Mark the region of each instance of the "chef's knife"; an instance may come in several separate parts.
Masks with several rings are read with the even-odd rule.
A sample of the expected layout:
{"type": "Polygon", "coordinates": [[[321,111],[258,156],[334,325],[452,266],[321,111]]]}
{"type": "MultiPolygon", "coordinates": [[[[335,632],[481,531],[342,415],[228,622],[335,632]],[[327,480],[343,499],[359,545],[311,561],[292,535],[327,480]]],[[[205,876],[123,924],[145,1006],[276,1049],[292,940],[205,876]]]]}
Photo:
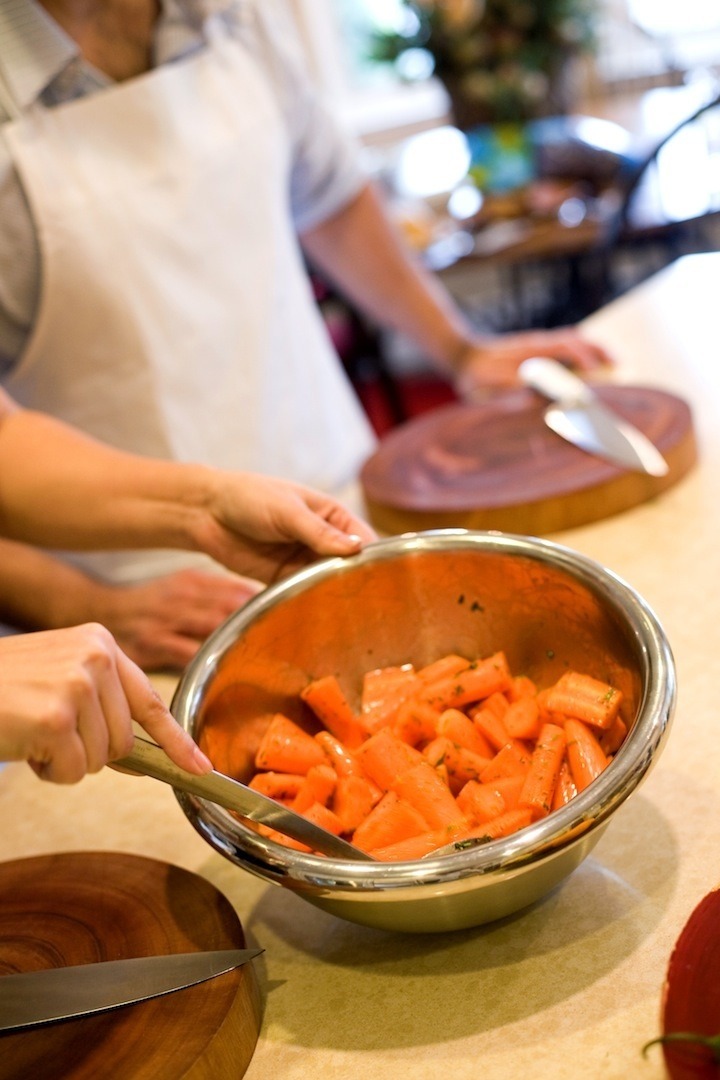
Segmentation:
{"type": "Polygon", "coordinates": [[[54,1022],[88,1016],[141,1002],[201,983],[242,965],[262,953],[263,949],[240,949],[172,954],[99,962],[0,976],[0,1034],[54,1022]]]}
{"type": "Polygon", "coordinates": [[[603,404],[590,386],[557,361],[542,357],[532,357],[519,366],[519,375],[525,383],[555,403],[545,410],[544,419],[547,425],[560,436],[587,452],[604,458],[624,468],[638,470],[658,477],[666,475],[669,467],[662,455],[644,433],[603,404]]]}

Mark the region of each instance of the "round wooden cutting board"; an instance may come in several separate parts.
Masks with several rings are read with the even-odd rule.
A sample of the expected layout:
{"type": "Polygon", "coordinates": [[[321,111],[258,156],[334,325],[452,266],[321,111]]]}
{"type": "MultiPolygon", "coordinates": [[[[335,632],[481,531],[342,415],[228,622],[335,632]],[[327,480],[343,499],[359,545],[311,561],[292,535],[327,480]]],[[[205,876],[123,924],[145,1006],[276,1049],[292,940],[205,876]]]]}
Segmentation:
{"type": "Polygon", "coordinates": [[[391,534],[437,528],[458,527],[542,535],[585,524],[615,514],[650,499],[678,481],[696,461],[696,446],[689,407],[679,397],[651,388],[612,385],[594,387],[600,399],[647,435],[665,457],[670,471],[663,478],[623,469],[574,446],[549,429],[542,418],[548,403],[526,387],[500,392],[480,404],[452,404],[431,411],[391,431],[362,469],[361,480],[371,522],[381,532],[391,534]]]}
{"type": "MultiPolygon", "coordinates": [[[[228,900],[208,881],[183,869],[150,859],[118,853],[92,852],[43,856],[0,864],[0,976],[47,968],[152,955],[245,947],[245,937],[239,920],[228,900]]],[[[254,1051],[261,1021],[260,998],[252,962],[197,985],[91,1017],[48,1024],[0,1037],[0,1079],[5,1080],[87,1080],[110,1077],[116,1080],[220,1080],[243,1077],[254,1051]]]]}

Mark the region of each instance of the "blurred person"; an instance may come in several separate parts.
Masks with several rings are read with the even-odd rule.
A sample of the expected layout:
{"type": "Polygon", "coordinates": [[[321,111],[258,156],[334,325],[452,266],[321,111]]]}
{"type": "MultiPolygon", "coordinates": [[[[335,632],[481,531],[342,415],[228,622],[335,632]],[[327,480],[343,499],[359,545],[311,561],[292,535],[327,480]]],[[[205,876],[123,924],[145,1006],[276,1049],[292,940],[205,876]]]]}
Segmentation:
{"type": "MultiPolygon", "coordinates": [[[[537,353],[555,356],[586,372],[607,362],[606,354],[571,328],[483,338],[467,321],[445,289],[411,254],[386,212],[383,200],[360,166],[357,151],[315,94],[280,26],[254,0],[4,0],[0,13],[0,133],[0,377],[20,403],[59,416],[100,439],[139,454],[281,476],[339,496],[358,508],[358,469],[375,448],[375,435],[331,344],[313,296],[306,265],[314,266],[374,323],[410,336],[463,393],[513,382],[519,362],[537,353]]],[[[101,618],[142,666],[182,665],[204,637],[253,589],[247,583],[207,572],[165,552],[108,552],[61,565],[51,552],[16,547],[3,553],[0,571],[7,613],[18,624],[38,627],[101,618]]]]}
{"type": "MultiPolygon", "coordinates": [[[[201,466],[139,458],[103,445],[52,418],[21,409],[0,390],[0,533],[42,544],[55,542],[71,548],[158,544],[207,553],[231,569],[268,582],[303,566],[319,555],[350,555],[376,534],[331,497],[290,482],[250,474],[226,473],[201,466]]],[[[69,783],[127,753],[132,743],[132,719],[141,725],[181,767],[193,772],[209,771],[211,763],[173,719],[145,676],[102,625],[90,624],[0,638],[0,761],[27,760],[42,779],[69,783]]]]}

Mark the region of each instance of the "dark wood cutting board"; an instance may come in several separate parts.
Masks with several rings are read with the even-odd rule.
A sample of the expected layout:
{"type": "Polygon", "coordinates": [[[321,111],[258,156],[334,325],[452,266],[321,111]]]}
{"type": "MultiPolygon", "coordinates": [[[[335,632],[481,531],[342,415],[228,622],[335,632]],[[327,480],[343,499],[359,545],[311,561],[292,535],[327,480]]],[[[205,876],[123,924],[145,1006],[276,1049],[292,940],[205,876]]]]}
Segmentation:
{"type": "Polygon", "coordinates": [[[644,502],[675,484],[695,464],[697,453],[690,409],[682,399],[663,391],[644,387],[611,385],[594,387],[601,400],[648,436],[669,462],[669,474],[659,478],[619,467],[575,447],[549,429],[542,418],[548,403],[526,387],[499,392],[480,404],[453,404],[433,410],[391,431],[362,469],[361,480],[370,519],[379,531],[388,534],[437,528],[458,527],[542,535],[599,520],[644,502]]]}
{"type": "MultiPolygon", "coordinates": [[[[241,923],[229,902],[210,882],[186,870],[162,862],[121,853],[91,852],[50,855],[0,864],[0,977],[18,972],[139,956],[245,947],[241,923]]],[[[201,984],[92,1017],[49,1024],[0,1037],[0,1079],[5,1080],[97,1080],[108,1076],[116,1080],[220,1080],[243,1077],[254,1051],[261,1021],[260,998],[253,965],[257,960],[201,984]]]]}

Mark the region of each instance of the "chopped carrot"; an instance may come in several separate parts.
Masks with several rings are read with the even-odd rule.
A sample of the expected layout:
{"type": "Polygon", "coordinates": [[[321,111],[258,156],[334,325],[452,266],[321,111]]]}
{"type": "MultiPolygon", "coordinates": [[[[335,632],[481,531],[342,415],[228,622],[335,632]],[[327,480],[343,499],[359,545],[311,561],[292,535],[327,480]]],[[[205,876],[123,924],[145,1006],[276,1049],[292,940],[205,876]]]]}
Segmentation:
{"type": "Polygon", "coordinates": [[[328,731],[323,729],[315,734],[314,738],[323,749],[329,762],[339,776],[352,775],[362,775],[361,767],[349,749],[334,735],[328,731]]]}
{"type": "Polygon", "coordinates": [[[533,740],[537,738],[541,729],[541,724],[538,705],[535,699],[529,696],[521,696],[510,703],[502,719],[505,729],[510,737],[525,740],[533,740]]]}
{"type": "Polygon", "coordinates": [[[464,820],[464,816],[450,790],[427,761],[421,759],[420,763],[405,771],[396,779],[392,786],[401,799],[405,799],[418,810],[431,829],[441,828],[456,825],[464,820]]]}
{"type": "Polygon", "coordinates": [[[511,742],[502,747],[481,773],[480,780],[484,783],[489,783],[505,777],[518,776],[525,776],[530,766],[530,755],[520,744],[511,742]]]}
{"type": "Polygon", "coordinates": [[[291,802],[297,795],[305,779],[305,774],[294,774],[272,771],[256,773],[251,779],[248,786],[266,796],[287,804],[291,802]]]}
{"type": "Polygon", "coordinates": [[[484,786],[499,792],[502,796],[508,810],[517,808],[521,791],[524,784],[525,773],[517,773],[519,774],[509,776],[501,777],[482,782],[484,786]]]}
{"type": "Polygon", "coordinates": [[[507,807],[505,800],[499,790],[492,785],[480,783],[474,780],[469,780],[457,795],[457,802],[464,814],[473,825],[482,823],[500,815],[506,811],[507,807]]]}
{"type": "Polygon", "coordinates": [[[337,815],[329,808],[319,803],[315,803],[302,812],[302,816],[317,825],[338,836],[343,832],[342,823],[337,815]]]}
{"type": "Polygon", "coordinates": [[[399,706],[392,727],[393,733],[406,742],[413,746],[429,742],[436,736],[437,730],[438,711],[428,703],[419,701],[414,697],[399,706]]]}
{"type": "Polygon", "coordinates": [[[565,805],[577,794],[577,788],[574,781],[567,760],[565,756],[560,768],[553,798],[552,810],[556,810],[565,805]]]}
{"type": "Polygon", "coordinates": [[[367,817],[376,803],[375,791],[379,790],[372,782],[360,776],[351,775],[338,778],[331,807],[342,823],[342,831],[346,833],[353,832],[367,817]]]}
{"type": "MultiPolygon", "coordinates": [[[[627,717],[621,715],[622,693],[611,685],[576,671],[566,672],[553,686],[540,690],[528,676],[513,676],[502,651],[473,662],[452,653],[418,670],[407,664],[375,669],[364,674],[360,716],[354,712],[334,675],[312,680],[300,695],[324,726],[313,737],[283,714],[274,715],[259,744],[251,787],[300,812],[380,859],[417,859],[454,840],[461,846],[465,838],[487,840],[508,834],[567,804],[605,768],[628,734],[627,717]]],[[[251,822],[250,827],[301,851],[310,849],[269,828],[251,822]]]]}
{"type": "Polygon", "coordinates": [[[353,844],[365,852],[404,840],[427,831],[428,826],[421,814],[393,791],[388,791],[369,813],[363,822],[358,825],[353,834],[352,839],[353,844]]]}
{"type": "Polygon", "coordinates": [[[299,813],[301,813],[317,802],[327,806],[335,790],[338,778],[336,773],[328,764],[321,764],[310,767],[291,805],[292,809],[299,813]]]}
{"type": "Polygon", "coordinates": [[[476,712],[481,708],[490,710],[496,716],[502,720],[509,706],[509,700],[504,692],[496,691],[483,700],[481,704],[473,706],[469,710],[470,718],[474,719],[476,712]]]}
{"type": "Polygon", "coordinates": [[[518,675],[511,678],[510,688],[507,693],[508,700],[512,703],[524,698],[535,698],[537,693],[537,687],[534,681],[525,675],[518,675]]]}
{"type": "Polygon", "coordinates": [[[565,730],[567,741],[566,753],[572,776],[578,791],[584,790],[603,770],[611,760],[606,756],[599,742],[589,726],[578,720],[569,717],[565,724],[565,730]]]}
{"type": "Polygon", "coordinates": [[[377,669],[365,673],[363,680],[360,720],[365,731],[372,734],[383,726],[393,724],[399,708],[422,685],[411,664],[377,669]]]}
{"type": "Polygon", "coordinates": [[[573,671],[563,674],[547,695],[547,705],[550,710],[559,712],[602,729],[610,728],[618,714],[623,697],[622,692],[609,684],[582,673],[573,671]]]}
{"type": "Polygon", "coordinates": [[[353,711],[337,679],[333,674],[311,681],[300,693],[301,698],[312,710],[325,727],[350,749],[355,748],[365,739],[366,733],[358,718],[353,711]]]}
{"type": "Polygon", "coordinates": [[[544,817],[550,812],[556,783],[565,752],[566,740],[565,729],[547,722],[543,726],[532,754],[530,764],[519,800],[519,807],[530,809],[535,817],[544,817]]]}
{"type": "Polygon", "coordinates": [[[498,652],[490,656],[473,662],[469,667],[458,674],[429,683],[419,694],[420,699],[443,708],[454,707],[458,708],[484,698],[495,692],[506,690],[509,686],[511,676],[504,652],[498,652]]]}
{"type": "Polygon", "coordinates": [[[423,756],[435,769],[442,764],[446,755],[452,746],[451,740],[444,736],[438,736],[423,748],[422,753],[423,756]]]}
{"type": "Polygon", "coordinates": [[[498,751],[508,744],[514,741],[506,727],[503,719],[497,716],[495,712],[489,709],[482,708],[474,712],[472,723],[476,726],[478,731],[494,750],[498,751]]]}
{"type": "Polygon", "coordinates": [[[551,710],[548,705],[548,699],[552,691],[553,687],[548,687],[539,691],[536,697],[536,702],[538,706],[540,723],[550,722],[563,725],[566,718],[564,714],[560,712],[551,710]]]}
{"type": "Polygon", "coordinates": [[[437,719],[437,733],[446,737],[458,745],[478,755],[489,758],[493,755],[493,750],[488,740],[477,725],[463,712],[455,708],[451,708],[443,711],[437,719]]]}
{"type": "Polygon", "coordinates": [[[271,770],[305,775],[311,766],[325,763],[325,754],[314,738],[283,714],[278,713],[274,715],[262,738],[256,754],[255,767],[261,770],[271,770]]]}
{"type": "Polygon", "coordinates": [[[489,841],[509,835],[532,823],[532,812],[525,808],[518,808],[506,812],[468,831],[463,839],[485,839],[489,841]]]}
{"type": "Polygon", "coordinates": [[[452,793],[456,795],[469,780],[477,780],[493,758],[478,755],[467,749],[458,745],[445,737],[441,736],[430,745],[436,752],[437,746],[442,741],[441,756],[439,760],[432,761],[431,755],[427,755],[428,747],[423,752],[435,766],[442,765],[447,772],[447,783],[452,793]]]}
{"type": "Polygon", "coordinates": [[[381,861],[402,861],[419,859],[460,837],[465,835],[465,829],[460,828],[439,828],[381,847],[370,849],[369,853],[375,858],[381,861]]]}
{"type": "Polygon", "coordinates": [[[471,661],[456,654],[449,654],[417,670],[418,677],[423,683],[428,684],[450,677],[454,677],[471,666],[471,661]]]}
{"type": "Polygon", "coordinates": [[[414,765],[424,760],[420,751],[399,739],[386,728],[382,728],[368,739],[354,752],[356,757],[366,774],[384,791],[388,790],[397,778],[414,765]]]}
{"type": "Polygon", "coordinates": [[[622,744],[627,734],[628,729],[626,724],[622,717],[618,715],[609,729],[603,730],[598,733],[598,740],[602,748],[606,755],[613,755],[619,748],[622,744]]]}

